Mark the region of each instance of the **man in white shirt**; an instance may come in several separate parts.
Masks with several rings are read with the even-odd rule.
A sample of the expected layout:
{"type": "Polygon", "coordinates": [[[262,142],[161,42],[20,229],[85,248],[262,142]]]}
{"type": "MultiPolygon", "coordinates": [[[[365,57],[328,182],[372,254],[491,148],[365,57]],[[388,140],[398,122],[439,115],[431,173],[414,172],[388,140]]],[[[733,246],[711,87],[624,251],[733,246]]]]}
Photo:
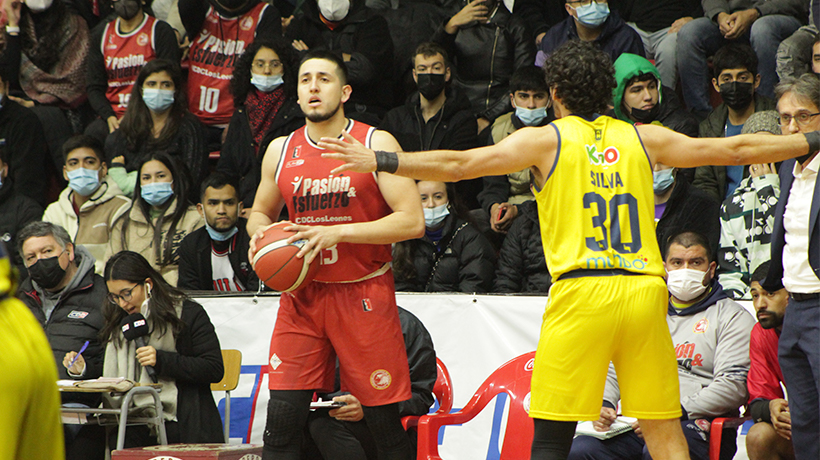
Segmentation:
{"type": "MultiPolygon", "coordinates": [[[[781,193],[775,213],[776,219],[772,237],[772,258],[770,271],[761,286],[769,292],[775,292],[780,281],[790,294],[789,314],[784,321],[782,333],[779,342],[778,354],[789,397],[789,410],[791,414],[793,443],[797,460],[820,458],[820,449],[817,440],[820,436],[820,382],[814,377],[820,373],[820,246],[820,226],[816,225],[820,209],[820,185],[817,181],[817,172],[820,167],[820,156],[815,153],[783,162],[780,171],[781,193]]],[[[820,131],[820,78],[811,74],[806,74],[797,79],[787,79],[777,86],[778,109],[782,131],[786,134],[820,131]]]]}

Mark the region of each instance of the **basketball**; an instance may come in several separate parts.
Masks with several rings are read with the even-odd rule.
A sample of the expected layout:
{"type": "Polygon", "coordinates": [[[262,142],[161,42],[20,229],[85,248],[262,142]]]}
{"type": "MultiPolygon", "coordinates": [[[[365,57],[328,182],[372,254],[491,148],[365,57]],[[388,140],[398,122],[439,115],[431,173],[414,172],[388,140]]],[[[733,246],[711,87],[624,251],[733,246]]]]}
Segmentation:
{"type": "Polygon", "coordinates": [[[257,240],[256,245],[258,249],[253,258],[252,265],[258,277],[265,285],[274,290],[282,292],[293,291],[305,286],[313,279],[319,267],[319,262],[318,258],[307,264],[307,257],[297,258],[297,254],[308,240],[299,240],[288,245],[287,240],[293,233],[282,230],[292,223],[278,223],[264,231],[263,237],[257,240]]]}

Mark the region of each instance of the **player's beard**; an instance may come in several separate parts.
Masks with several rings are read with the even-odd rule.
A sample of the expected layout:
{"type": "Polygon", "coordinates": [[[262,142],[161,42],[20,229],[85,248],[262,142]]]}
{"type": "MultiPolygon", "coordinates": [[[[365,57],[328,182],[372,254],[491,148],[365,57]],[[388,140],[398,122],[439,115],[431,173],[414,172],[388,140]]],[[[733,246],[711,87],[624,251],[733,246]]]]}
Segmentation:
{"type": "Polygon", "coordinates": [[[324,113],[310,112],[306,117],[310,122],[315,123],[326,121],[332,118],[341,109],[342,103],[340,100],[335,108],[324,113]]]}

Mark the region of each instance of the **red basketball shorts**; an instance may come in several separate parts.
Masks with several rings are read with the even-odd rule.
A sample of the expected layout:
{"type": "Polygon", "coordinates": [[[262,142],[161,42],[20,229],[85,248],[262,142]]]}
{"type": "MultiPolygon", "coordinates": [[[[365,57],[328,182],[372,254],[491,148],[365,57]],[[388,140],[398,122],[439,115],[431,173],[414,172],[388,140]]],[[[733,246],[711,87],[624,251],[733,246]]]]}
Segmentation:
{"type": "Polygon", "coordinates": [[[269,389],[274,390],[310,389],[325,392],[332,391],[335,378],[335,357],[339,357],[341,386],[367,406],[383,405],[410,399],[411,395],[408,362],[396,302],[392,271],[380,276],[356,283],[331,283],[313,282],[296,293],[283,293],[270,347],[269,389]]]}

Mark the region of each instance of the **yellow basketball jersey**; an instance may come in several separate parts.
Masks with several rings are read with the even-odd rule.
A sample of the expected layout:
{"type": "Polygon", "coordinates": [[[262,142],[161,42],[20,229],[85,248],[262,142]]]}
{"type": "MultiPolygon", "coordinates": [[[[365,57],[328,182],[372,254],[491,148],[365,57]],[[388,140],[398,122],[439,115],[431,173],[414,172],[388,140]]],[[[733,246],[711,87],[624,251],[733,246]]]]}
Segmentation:
{"type": "Polygon", "coordinates": [[[554,279],[567,272],[578,269],[621,269],[642,274],[663,276],[664,271],[655,232],[653,180],[651,162],[633,125],[605,116],[599,116],[591,122],[577,116],[568,116],[551,123],[560,137],[553,167],[542,189],[535,194],[538,205],[542,239],[548,267],[554,279]]]}

